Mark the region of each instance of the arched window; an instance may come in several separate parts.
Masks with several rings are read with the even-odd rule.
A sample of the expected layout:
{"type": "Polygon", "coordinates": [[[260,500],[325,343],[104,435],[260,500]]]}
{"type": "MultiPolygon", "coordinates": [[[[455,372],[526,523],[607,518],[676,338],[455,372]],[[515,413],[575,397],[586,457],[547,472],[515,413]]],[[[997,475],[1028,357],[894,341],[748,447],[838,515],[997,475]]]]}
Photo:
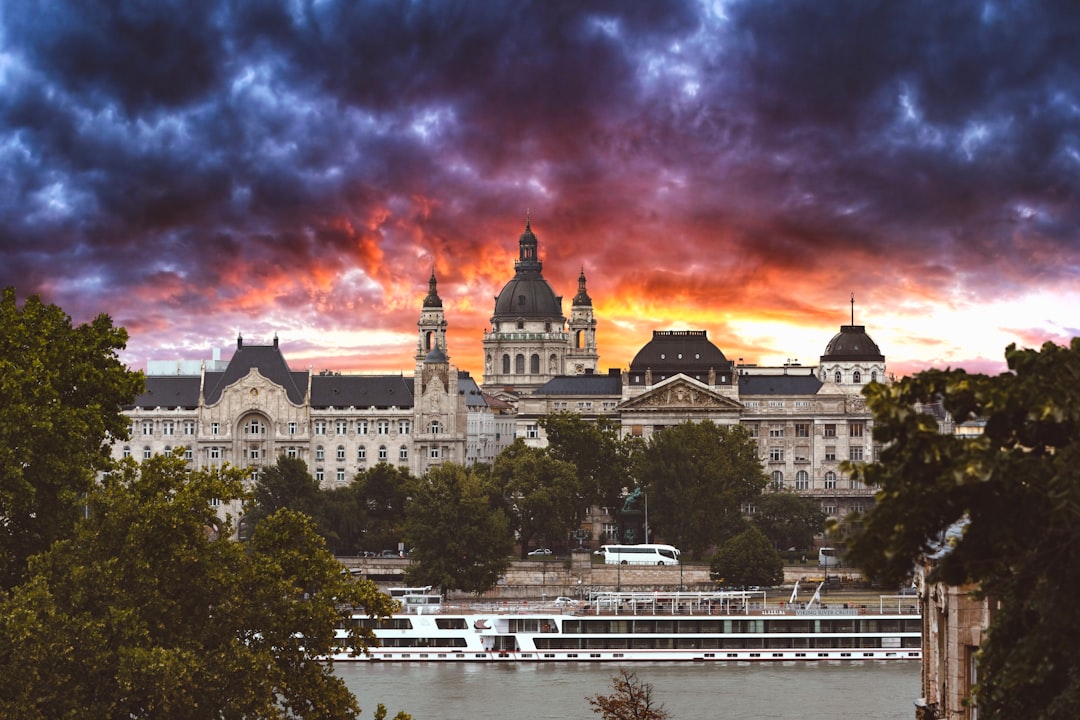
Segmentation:
{"type": "Polygon", "coordinates": [[[871,373],[871,377],[870,382],[872,383],[876,383],[877,381],[877,375],[876,371],[872,371],[871,373]]]}
{"type": "Polygon", "coordinates": [[[517,354],[515,358],[515,374],[525,374],[525,358],[523,354],[517,354]]]}
{"type": "Polygon", "coordinates": [[[809,490],[809,476],[808,472],[804,470],[799,470],[796,475],[796,490],[809,490]]]}
{"type": "Polygon", "coordinates": [[[859,371],[854,371],[853,376],[853,383],[858,384],[861,382],[861,372],[859,371]]]}
{"type": "Polygon", "coordinates": [[[837,370],[835,373],[835,382],[838,384],[842,383],[842,376],[841,371],[837,370]]]}
{"type": "Polygon", "coordinates": [[[399,460],[404,461],[408,461],[408,449],[406,445],[401,445],[399,451],[399,460]]]}
{"type": "Polygon", "coordinates": [[[778,491],[784,489],[784,477],[782,471],[776,470],[771,473],[771,488],[778,491]]]}
{"type": "Polygon", "coordinates": [[[502,374],[509,374],[511,369],[511,363],[509,354],[504,354],[502,357],[502,374]]]}
{"type": "Polygon", "coordinates": [[[585,333],[581,330],[577,330],[574,335],[574,339],[573,344],[576,349],[583,349],[585,346],[585,333]]]}
{"type": "Polygon", "coordinates": [[[534,353],[530,358],[530,374],[540,374],[540,360],[539,355],[534,353]]]}
{"type": "Polygon", "coordinates": [[[836,476],[835,472],[829,471],[825,473],[825,489],[836,489],[836,476]]]}
{"type": "Polygon", "coordinates": [[[336,451],[336,456],[337,460],[342,461],[346,460],[346,448],[342,445],[338,445],[336,451]]]}
{"type": "Polygon", "coordinates": [[[378,451],[378,459],[381,461],[385,461],[387,458],[387,449],[385,445],[379,446],[378,451]]]}
{"type": "Polygon", "coordinates": [[[439,434],[441,429],[440,424],[438,420],[432,420],[430,423],[430,434],[439,434]]]}

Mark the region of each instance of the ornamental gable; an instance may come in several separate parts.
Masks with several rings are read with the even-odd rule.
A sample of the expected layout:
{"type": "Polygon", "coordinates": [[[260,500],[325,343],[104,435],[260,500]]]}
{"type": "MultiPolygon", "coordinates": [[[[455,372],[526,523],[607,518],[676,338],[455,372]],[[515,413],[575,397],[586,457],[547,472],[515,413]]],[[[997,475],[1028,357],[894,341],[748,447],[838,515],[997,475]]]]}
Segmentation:
{"type": "Polygon", "coordinates": [[[619,411],[670,411],[674,410],[696,412],[726,412],[739,413],[744,409],[741,404],[712,390],[706,385],[684,375],[679,374],[662,382],[651,389],[624,402],[619,407],[619,411]]]}

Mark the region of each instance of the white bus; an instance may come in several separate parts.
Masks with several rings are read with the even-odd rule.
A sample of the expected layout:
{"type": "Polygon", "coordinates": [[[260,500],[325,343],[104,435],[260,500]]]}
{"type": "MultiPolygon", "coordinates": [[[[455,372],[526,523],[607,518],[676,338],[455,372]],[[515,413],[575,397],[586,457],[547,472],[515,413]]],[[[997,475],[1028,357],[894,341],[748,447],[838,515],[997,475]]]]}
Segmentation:
{"type": "Polygon", "coordinates": [[[388,593],[392,598],[399,599],[407,595],[422,595],[430,593],[431,589],[432,589],[430,585],[419,587],[395,587],[389,588],[388,593]]]}
{"type": "Polygon", "coordinates": [[[602,545],[606,564],[667,565],[679,565],[680,550],[670,545],[658,544],[640,544],[636,545],[602,545]]]}
{"type": "Polygon", "coordinates": [[[824,547],[819,549],[819,558],[818,556],[819,567],[835,567],[840,565],[840,559],[835,548],[829,547],[824,547]]]}

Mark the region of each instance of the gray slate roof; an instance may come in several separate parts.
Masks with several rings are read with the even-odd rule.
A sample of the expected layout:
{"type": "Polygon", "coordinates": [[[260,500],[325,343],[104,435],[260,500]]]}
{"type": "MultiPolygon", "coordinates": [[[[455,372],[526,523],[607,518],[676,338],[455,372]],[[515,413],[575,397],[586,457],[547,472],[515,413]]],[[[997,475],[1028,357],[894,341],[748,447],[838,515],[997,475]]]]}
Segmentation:
{"type": "Polygon", "coordinates": [[[533,395],[566,395],[570,396],[593,395],[606,395],[621,396],[622,390],[622,380],[620,375],[605,375],[588,374],[584,375],[564,376],[556,376],[532,392],[533,395]]]}
{"type": "Polygon", "coordinates": [[[145,391],[136,397],[132,407],[145,408],[170,407],[196,408],[198,404],[200,377],[196,376],[147,376],[145,391]]]}
{"type": "Polygon", "coordinates": [[[311,407],[341,407],[412,408],[414,403],[413,388],[413,380],[400,375],[316,375],[311,378],[311,407]]]}

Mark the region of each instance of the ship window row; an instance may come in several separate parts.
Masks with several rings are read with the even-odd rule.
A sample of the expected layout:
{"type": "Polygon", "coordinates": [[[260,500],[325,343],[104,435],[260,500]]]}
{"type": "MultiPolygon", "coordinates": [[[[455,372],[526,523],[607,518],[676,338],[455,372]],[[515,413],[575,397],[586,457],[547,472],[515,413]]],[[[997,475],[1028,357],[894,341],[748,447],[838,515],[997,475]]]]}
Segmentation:
{"type": "MultiPolygon", "coordinates": [[[[883,638],[879,636],[859,637],[796,637],[708,638],[672,636],[596,638],[578,638],[562,636],[535,637],[536,650],[656,650],[689,649],[745,650],[830,649],[880,649],[886,647],[892,649],[898,647],[895,638],[883,638]]],[[[900,648],[921,648],[921,637],[902,637],[900,641],[900,648]]]]}
{"type": "Polygon", "coordinates": [[[465,638],[461,637],[439,638],[431,638],[421,637],[413,638],[384,638],[380,639],[379,645],[384,648],[403,648],[450,647],[468,647],[465,638]]]}
{"type": "Polygon", "coordinates": [[[795,634],[844,633],[921,633],[921,621],[917,618],[869,618],[847,617],[832,619],[806,619],[752,618],[742,619],[700,618],[661,620],[652,619],[631,619],[565,620],[562,631],[566,634],[649,634],[660,633],[683,634],[779,633],[795,634]]]}
{"type": "Polygon", "coordinates": [[[408,618],[395,617],[383,619],[364,617],[354,617],[351,622],[355,627],[377,630],[408,630],[412,629],[412,621],[408,618]]]}

